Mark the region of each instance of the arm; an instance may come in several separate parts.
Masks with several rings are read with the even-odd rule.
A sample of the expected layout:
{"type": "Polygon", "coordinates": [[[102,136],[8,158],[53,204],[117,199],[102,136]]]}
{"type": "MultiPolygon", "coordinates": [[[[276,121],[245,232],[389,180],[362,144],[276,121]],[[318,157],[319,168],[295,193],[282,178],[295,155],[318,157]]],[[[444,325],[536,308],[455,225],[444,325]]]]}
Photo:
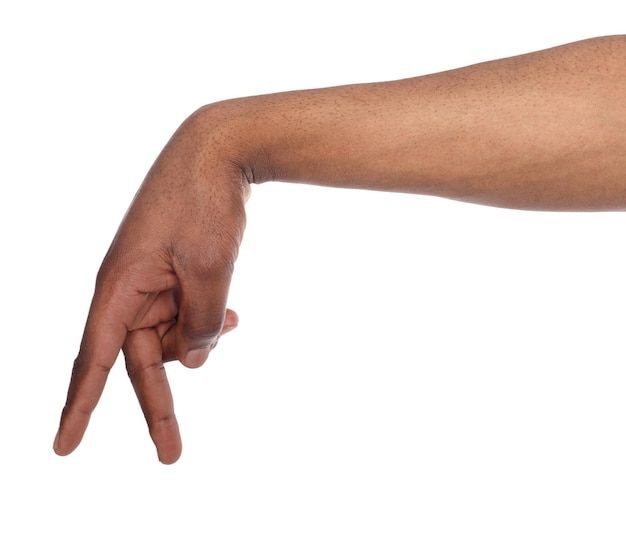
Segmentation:
{"type": "Polygon", "coordinates": [[[178,129],[149,172],[118,231],[102,265],[54,447],[57,454],[69,454],[79,443],[119,350],[123,349],[129,374],[162,462],[173,463],[181,454],[181,443],[163,363],[177,358],[188,367],[201,366],[221,335],[237,326],[237,315],[225,307],[230,279],[245,224],[244,204],[252,184],[272,180],[436,195],[473,202],[526,209],[593,210],[626,208],[626,71],[626,37],[610,37],[580,42],[536,53],[408,80],[269,95],[223,102],[199,109],[178,129]]]}
{"type": "Polygon", "coordinates": [[[447,72],[407,80],[274,95],[231,102],[231,113],[241,116],[242,129],[251,128],[256,137],[248,142],[243,165],[252,181],[277,180],[435,195],[485,204],[528,209],[571,210],[622,209],[626,203],[626,111],[622,103],[626,95],[626,37],[619,36],[584,41],[531,54],[480,64],[447,72]]]}

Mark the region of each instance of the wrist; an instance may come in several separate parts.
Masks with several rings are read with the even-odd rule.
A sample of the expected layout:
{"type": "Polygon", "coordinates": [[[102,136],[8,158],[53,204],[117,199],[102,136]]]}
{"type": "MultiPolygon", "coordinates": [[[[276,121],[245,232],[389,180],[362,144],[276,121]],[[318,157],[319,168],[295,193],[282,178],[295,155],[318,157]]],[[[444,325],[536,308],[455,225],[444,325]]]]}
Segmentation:
{"type": "Polygon", "coordinates": [[[250,185],[274,180],[274,173],[268,147],[271,143],[269,139],[271,135],[269,124],[261,116],[260,96],[239,99],[227,100],[209,104],[198,109],[185,121],[184,126],[196,140],[201,139],[196,144],[205,152],[203,156],[213,161],[220,161],[231,178],[238,181],[246,200],[250,193],[250,185]]]}
{"type": "Polygon", "coordinates": [[[215,136],[220,137],[228,146],[228,157],[249,184],[270,181],[282,181],[341,187],[393,190],[406,190],[407,176],[413,172],[412,161],[407,160],[406,153],[416,145],[416,128],[412,127],[407,111],[411,106],[399,106],[394,102],[408,89],[400,83],[344,86],[271,94],[225,101],[203,107],[198,112],[215,136]],[[404,128],[393,127],[400,122],[404,128]]]}

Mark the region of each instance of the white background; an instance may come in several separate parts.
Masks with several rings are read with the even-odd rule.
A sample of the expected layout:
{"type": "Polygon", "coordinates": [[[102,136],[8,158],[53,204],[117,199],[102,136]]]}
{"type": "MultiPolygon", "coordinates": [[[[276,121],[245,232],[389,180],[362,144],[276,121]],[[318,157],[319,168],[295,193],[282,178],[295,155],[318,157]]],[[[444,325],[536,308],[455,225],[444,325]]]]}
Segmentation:
{"type": "Polygon", "coordinates": [[[282,1],[158,2],[71,2],[5,1],[0,6],[1,351],[0,382],[0,531],[211,531],[215,532],[476,531],[484,532],[625,531],[626,455],[625,221],[622,214],[562,214],[515,212],[423,197],[274,184],[255,187],[248,208],[249,224],[231,291],[230,306],[241,314],[240,329],[224,338],[202,370],[167,365],[185,445],[181,461],[168,467],[159,464],[122,364],[116,365],[81,447],[66,459],[54,456],[51,447],[99,263],[140,180],[177,125],[201,104],[236,96],[414,76],[599,35],[625,32],[621,1],[559,2],[416,1],[287,3],[282,1]]]}

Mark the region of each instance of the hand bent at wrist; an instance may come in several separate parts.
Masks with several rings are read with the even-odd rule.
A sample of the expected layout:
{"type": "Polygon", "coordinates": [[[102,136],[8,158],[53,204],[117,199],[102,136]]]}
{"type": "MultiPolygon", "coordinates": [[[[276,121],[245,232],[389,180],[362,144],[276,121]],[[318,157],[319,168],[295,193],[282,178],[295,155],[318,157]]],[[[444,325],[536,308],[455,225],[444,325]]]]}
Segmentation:
{"type": "Polygon", "coordinates": [[[224,110],[218,106],[201,109],[184,122],[165,147],[149,172],[123,220],[99,271],[94,295],[78,356],[75,361],[67,400],[54,446],[56,453],[67,455],[78,446],[103,389],[107,375],[120,350],[124,351],[128,373],[142,408],[161,461],[172,464],[181,454],[181,442],[173,407],[173,402],[163,363],[176,358],[190,368],[202,365],[221,335],[237,327],[237,315],[226,307],[229,285],[245,225],[244,203],[249,195],[249,185],[241,165],[237,161],[240,144],[226,123],[224,110]]]}

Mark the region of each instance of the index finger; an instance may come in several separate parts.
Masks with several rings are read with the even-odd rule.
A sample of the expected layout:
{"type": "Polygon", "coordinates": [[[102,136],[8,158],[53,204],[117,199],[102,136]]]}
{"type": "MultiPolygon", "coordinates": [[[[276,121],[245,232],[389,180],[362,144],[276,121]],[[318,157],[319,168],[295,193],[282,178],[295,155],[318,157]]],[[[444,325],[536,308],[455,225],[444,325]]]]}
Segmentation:
{"type": "Polygon", "coordinates": [[[127,333],[126,326],[121,322],[116,322],[103,310],[104,306],[99,305],[95,296],[88,318],[79,352],[74,362],[66,403],[63,409],[59,428],[53,446],[55,452],[59,455],[68,455],[79,445],[89,422],[90,417],[100,398],[110,371],[120,351],[127,333]]]}

